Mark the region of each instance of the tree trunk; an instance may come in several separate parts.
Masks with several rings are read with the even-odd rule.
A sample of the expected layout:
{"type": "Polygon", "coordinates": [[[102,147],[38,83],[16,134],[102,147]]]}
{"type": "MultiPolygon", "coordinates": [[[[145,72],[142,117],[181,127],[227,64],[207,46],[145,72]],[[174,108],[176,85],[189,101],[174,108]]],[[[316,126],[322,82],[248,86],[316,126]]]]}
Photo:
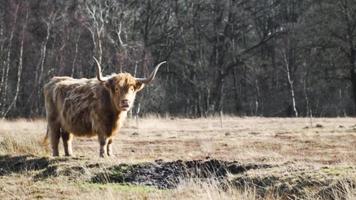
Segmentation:
{"type": "Polygon", "coordinates": [[[47,50],[47,46],[49,39],[52,26],[52,18],[53,13],[52,13],[49,18],[49,22],[46,22],[47,27],[46,28],[46,35],[44,40],[42,43],[40,53],[40,59],[38,64],[36,68],[35,82],[35,86],[36,90],[32,91],[35,92],[35,93],[32,105],[33,107],[31,110],[35,112],[33,113],[40,114],[41,104],[40,104],[42,97],[42,87],[44,70],[44,66],[46,58],[47,50]]]}
{"type": "Polygon", "coordinates": [[[286,73],[287,75],[287,81],[289,89],[290,97],[291,97],[292,105],[293,115],[296,117],[298,117],[298,113],[296,103],[295,93],[294,82],[291,77],[291,73],[290,68],[289,61],[287,57],[287,53],[285,52],[281,53],[283,54],[286,73]]]}
{"type": "Polygon", "coordinates": [[[239,88],[237,75],[236,70],[235,68],[233,71],[234,86],[234,90],[235,104],[235,112],[238,113],[239,113],[241,108],[241,104],[240,95],[242,95],[242,94],[238,92],[240,91],[239,88]]]}
{"type": "MultiPolygon", "coordinates": [[[[75,41],[75,53],[74,58],[72,63],[72,67],[71,76],[74,77],[75,73],[76,63],[78,55],[78,44],[80,39],[81,33],[79,33],[75,41]]],[[[81,76],[80,77],[81,79],[81,76]]]]}
{"type": "Polygon", "coordinates": [[[14,22],[10,35],[9,41],[8,50],[6,58],[5,65],[3,69],[3,72],[1,80],[0,91],[0,95],[2,95],[2,98],[0,102],[1,115],[3,115],[5,111],[5,109],[7,98],[8,82],[8,78],[10,67],[11,58],[11,54],[13,42],[14,32],[15,32],[18,14],[19,6],[20,5],[19,3],[16,7],[16,8],[14,16],[15,17],[14,22]]]}
{"type": "Polygon", "coordinates": [[[255,105],[254,114],[255,116],[259,116],[260,114],[261,109],[260,106],[261,108],[260,101],[260,92],[259,83],[257,79],[255,81],[255,92],[256,90],[255,96],[256,94],[255,99],[255,105]]]}
{"type": "Polygon", "coordinates": [[[23,66],[23,51],[24,41],[25,31],[27,26],[28,16],[28,11],[27,9],[26,16],[26,21],[24,27],[23,25],[22,34],[20,50],[19,61],[18,67],[17,78],[16,90],[15,95],[11,103],[7,109],[3,116],[3,118],[7,118],[6,117],[9,112],[16,104],[19,94],[20,89],[22,72],[23,66]]]}
{"type": "Polygon", "coordinates": [[[356,112],[356,49],[352,48],[351,47],[350,61],[350,65],[351,67],[350,71],[350,75],[352,87],[352,91],[354,106],[354,111],[353,113],[355,116],[356,112]]]}
{"type": "Polygon", "coordinates": [[[212,101],[213,105],[213,112],[220,112],[222,110],[222,106],[224,93],[224,76],[222,72],[220,71],[218,76],[216,80],[216,86],[214,90],[213,97],[214,100],[212,101]]]}

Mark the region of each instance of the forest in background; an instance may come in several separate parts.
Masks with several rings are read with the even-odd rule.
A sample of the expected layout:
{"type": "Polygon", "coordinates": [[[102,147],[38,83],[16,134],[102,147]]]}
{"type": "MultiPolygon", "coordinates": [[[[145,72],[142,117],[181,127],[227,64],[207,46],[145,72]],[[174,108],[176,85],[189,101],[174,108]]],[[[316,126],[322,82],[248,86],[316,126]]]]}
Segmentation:
{"type": "Polygon", "coordinates": [[[104,75],[122,72],[129,72],[138,77],[147,76],[157,62],[167,60],[167,64],[161,68],[155,81],[138,95],[133,113],[140,110],[140,114],[154,113],[196,117],[206,116],[222,112],[242,116],[314,116],[318,117],[347,116],[355,116],[356,109],[356,1],[352,0],[171,0],[74,0],[70,1],[54,0],[1,0],[0,5],[0,118],[25,117],[43,117],[45,113],[42,86],[53,76],[71,76],[77,78],[88,78],[95,77],[94,55],[101,62],[104,75]]]}

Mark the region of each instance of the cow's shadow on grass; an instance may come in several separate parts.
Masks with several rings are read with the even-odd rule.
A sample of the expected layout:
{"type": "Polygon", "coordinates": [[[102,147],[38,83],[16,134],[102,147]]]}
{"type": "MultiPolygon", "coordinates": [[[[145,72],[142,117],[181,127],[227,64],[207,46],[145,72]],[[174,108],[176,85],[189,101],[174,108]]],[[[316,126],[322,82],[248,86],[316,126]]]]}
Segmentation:
{"type": "Polygon", "coordinates": [[[29,171],[38,170],[44,169],[48,167],[50,163],[49,159],[45,157],[34,157],[30,155],[11,156],[9,155],[0,155],[0,176],[5,176],[14,173],[21,173],[29,171]]]}
{"type": "MultiPolygon", "coordinates": [[[[5,176],[13,174],[25,174],[29,172],[33,177],[35,181],[45,179],[49,177],[53,177],[64,176],[74,179],[78,178],[85,174],[87,168],[91,166],[89,163],[87,167],[85,163],[86,162],[90,161],[86,158],[76,157],[71,158],[69,157],[61,157],[57,158],[43,157],[38,157],[31,155],[20,155],[16,156],[8,155],[0,155],[0,176],[5,176]],[[81,161],[85,161],[84,163],[81,161]]],[[[97,164],[98,168],[93,170],[98,170],[101,169],[100,164],[97,164]]]]}

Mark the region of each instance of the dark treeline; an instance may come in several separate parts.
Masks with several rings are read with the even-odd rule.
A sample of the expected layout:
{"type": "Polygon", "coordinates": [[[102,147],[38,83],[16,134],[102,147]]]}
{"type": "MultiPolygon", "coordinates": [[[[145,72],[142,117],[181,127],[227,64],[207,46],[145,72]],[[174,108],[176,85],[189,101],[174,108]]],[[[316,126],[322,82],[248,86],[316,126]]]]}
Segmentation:
{"type": "Polygon", "coordinates": [[[39,117],[44,115],[44,106],[42,90],[44,84],[53,76],[64,75],[80,78],[95,77],[94,55],[102,64],[104,74],[127,71],[137,76],[145,76],[152,70],[152,66],[163,60],[169,61],[160,71],[154,84],[148,87],[138,96],[134,113],[139,106],[142,113],[156,113],[199,117],[221,112],[239,115],[272,116],[347,116],[356,114],[356,0],[173,0],[74,0],[70,1],[54,0],[1,0],[0,5],[0,117],[39,117]]]}

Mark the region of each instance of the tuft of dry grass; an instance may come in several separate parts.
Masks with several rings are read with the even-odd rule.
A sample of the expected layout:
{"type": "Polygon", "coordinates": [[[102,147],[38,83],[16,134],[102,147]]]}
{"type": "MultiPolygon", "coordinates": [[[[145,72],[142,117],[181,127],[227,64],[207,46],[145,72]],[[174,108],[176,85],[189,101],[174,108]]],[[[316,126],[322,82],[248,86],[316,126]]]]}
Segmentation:
{"type": "Polygon", "coordinates": [[[43,145],[42,141],[36,139],[32,137],[28,137],[18,138],[16,139],[10,136],[4,136],[0,142],[0,154],[27,154],[40,156],[42,155],[46,155],[50,152],[48,147],[43,145]]]}
{"type": "Polygon", "coordinates": [[[218,181],[214,180],[203,181],[198,179],[189,179],[185,180],[178,185],[178,187],[171,192],[171,198],[178,199],[209,199],[213,200],[216,199],[227,200],[231,199],[242,200],[253,200],[258,199],[254,188],[245,188],[241,190],[234,188],[229,185],[222,186],[218,181]]]}
{"type": "Polygon", "coordinates": [[[0,154],[22,154],[41,155],[45,155],[49,153],[48,146],[43,144],[43,139],[45,135],[45,124],[43,120],[28,120],[20,119],[12,121],[0,120],[0,154]]]}

